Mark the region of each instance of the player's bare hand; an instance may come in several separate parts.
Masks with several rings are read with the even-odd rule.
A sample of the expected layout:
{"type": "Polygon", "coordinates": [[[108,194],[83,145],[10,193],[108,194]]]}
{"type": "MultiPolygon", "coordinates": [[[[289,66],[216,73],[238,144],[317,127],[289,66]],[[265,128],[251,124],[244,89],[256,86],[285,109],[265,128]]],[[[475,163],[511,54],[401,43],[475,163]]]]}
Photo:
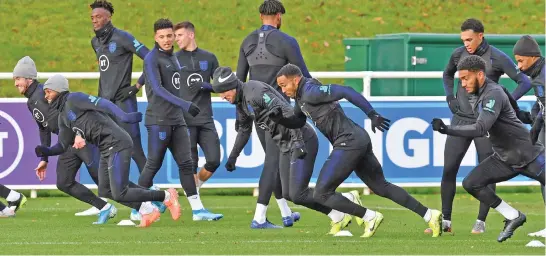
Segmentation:
{"type": "Polygon", "coordinates": [[[77,149],[80,149],[85,147],[86,145],[85,138],[84,140],[81,136],[77,135],[75,138],[73,147],[77,149]]]}
{"type": "Polygon", "coordinates": [[[46,173],[48,162],[44,161],[41,161],[35,170],[36,171],[36,175],[40,181],[43,181],[45,179],[46,175],[46,173]]]}

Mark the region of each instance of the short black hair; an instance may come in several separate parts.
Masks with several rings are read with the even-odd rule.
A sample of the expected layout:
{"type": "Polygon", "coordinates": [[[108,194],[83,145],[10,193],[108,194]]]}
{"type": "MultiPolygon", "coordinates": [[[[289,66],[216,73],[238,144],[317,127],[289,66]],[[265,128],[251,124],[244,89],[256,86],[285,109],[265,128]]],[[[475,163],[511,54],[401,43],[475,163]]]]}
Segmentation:
{"type": "Polygon", "coordinates": [[[457,66],[457,71],[466,70],[473,72],[477,72],[481,71],[485,72],[486,68],[486,63],[484,59],[479,56],[475,55],[469,55],[460,60],[457,66]]]}
{"type": "Polygon", "coordinates": [[[259,10],[260,14],[265,15],[275,15],[278,13],[285,14],[286,11],[282,3],[278,0],[266,0],[260,5],[259,10]]]}
{"type": "Polygon", "coordinates": [[[182,21],[184,22],[180,22],[173,26],[175,31],[181,29],[185,29],[189,30],[193,32],[195,32],[195,28],[194,24],[189,21],[182,21]]]}
{"type": "Polygon", "coordinates": [[[468,18],[470,19],[465,20],[461,26],[461,32],[463,32],[467,30],[471,30],[477,33],[484,33],[484,27],[481,21],[477,19],[472,18],[468,18]]]}
{"type": "Polygon", "coordinates": [[[154,32],[157,32],[158,30],[171,28],[171,29],[173,28],[173,24],[169,19],[165,18],[159,18],[154,24],[154,32]]]}
{"type": "Polygon", "coordinates": [[[290,77],[299,76],[297,77],[302,77],[303,75],[301,69],[296,65],[289,63],[282,67],[278,72],[276,76],[277,78],[283,76],[290,77]]]}
{"type": "Polygon", "coordinates": [[[114,13],[114,9],[113,4],[105,0],[96,0],[91,4],[89,5],[91,9],[102,8],[103,8],[110,12],[111,15],[115,14],[114,13]]]}

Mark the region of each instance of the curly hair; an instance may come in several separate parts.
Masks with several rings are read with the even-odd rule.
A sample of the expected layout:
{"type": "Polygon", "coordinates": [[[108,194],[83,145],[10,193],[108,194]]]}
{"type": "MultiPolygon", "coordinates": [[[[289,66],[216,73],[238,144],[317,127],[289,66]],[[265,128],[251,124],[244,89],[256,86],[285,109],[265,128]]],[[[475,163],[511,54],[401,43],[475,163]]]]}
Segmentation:
{"type": "Polygon", "coordinates": [[[466,70],[474,72],[482,71],[485,72],[486,67],[486,63],[484,59],[479,56],[475,55],[469,55],[471,56],[467,56],[460,60],[457,66],[458,71],[462,70],[466,70]]]}
{"type": "Polygon", "coordinates": [[[89,5],[91,9],[102,8],[103,8],[108,11],[109,11],[112,16],[114,13],[114,9],[113,4],[105,0],[96,0],[91,4],[89,5]]]}
{"type": "Polygon", "coordinates": [[[282,3],[278,0],[266,0],[260,5],[259,10],[260,14],[265,15],[275,15],[278,13],[285,14],[286,11],[282,3]]]}

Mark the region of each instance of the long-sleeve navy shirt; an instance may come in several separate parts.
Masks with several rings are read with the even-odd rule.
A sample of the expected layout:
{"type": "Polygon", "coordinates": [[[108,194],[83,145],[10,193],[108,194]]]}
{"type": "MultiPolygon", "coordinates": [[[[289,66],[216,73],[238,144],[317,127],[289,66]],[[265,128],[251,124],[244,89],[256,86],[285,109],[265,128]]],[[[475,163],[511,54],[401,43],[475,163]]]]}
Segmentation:
{"type": "Polygon", "coordinates": [[[293,37],[279,30],[272,26],[264,25],[259,29],[254,31],[247,36],[243,41],[240,48],[236,76],[243,82],[247,80],[247,76],[249,73],[249,80],[256,80],[266,83],[274,88],[281,93],[283,92],[278,85],[276,79],[276,75],[281,68],[286,64],[291,63],[298,66],[301,70],[304,76],[310,78],[311,76],[305,63],[297,40],[293,37]],[[263,52],[257,53],[260,38],[266,32],[270,32],[265,39],[265,50],[272,54],[270,61],[260,65],[250,66],[248,58],[253,57],[253,54],[264,54],[263,52]],[[278,59],[285,61],[276,62],[272,59],[278,59]]]}
{"type": "Polygon", "coordinates": [[[374,110],[371,104],[360,94],[350,87],[332,84],[328,85],[323,85],[315,79],[302,78],[299,83],[295,98],[296,104],[294,111],[294,116],[283,116],[287,119],[282,123],[292,128],[297,127],[305,122],[306,116],[312,120],[315,125],[330,142],[334,148],[338,148],[350,150],[366,148],[370,141],[370,137],[366,131],[352,120],[346,116],[338,101],[342,99],[346,99],[367,114],[374,110]]]}
{"type": "Polygon", "coordinates": [[[176,53],[179,62],[181,66],[181,79],[182,85],[180,91],[180,97],[185,100],[192,102],[198,106],[201,112],[195,117],[184,111],[184,117],[188,126],[198,126],[213,121],[213,115],[211,101],[211,97],[212,87],[210,83],[214,72],[219,66],[218,60],[214,54],[202,49],[198,48],[193,51],[189,51],[181,50],[176,53]],[[195,93],[190,90],[189,87],[190,82],[195,82],[199,81],[203,82],[203,89],[195,93]]]}
{"type": "MultiPolygon", "coordinates": [[[[95,52],[99,67],[100,74],[99,85],[99,92],[98,96],[113,102],[119,90],[131,85],[131,79],[133,60],[133,54],[135,54],[143,60],[150,50],[145,45],[141,43],[129,33],[114,27],[110,23],[101,29],[101,36],[95,36],[91,41],[91,45],[95,52]]],[[[142,75],[138,81],[140,85],[144,84],[144,78],[142,75]]]]}
{"type": "Polygon", "coordinates": [[[146,92],[148,99],[145,121],[145,125],[186,125],[183,112],[189,109],[191,102],[186,101],[179,97],[180,93],[179,91],[182,85],[181,74],[180,75],[181,67],[176,56],[171,50],[167,51],[162,50],[159,46],[155,46],[152,50],[146,57],[144,61],[144,73],[146,80],[146,92]]]}
{"type": "Polygon", "coordinates": [[[494,156],[511,166],[515,168],[524,167],[535,159],[544,150],[542,145],[533,145],[530,139],[529,131],[517,117],[504,90],[495,82],[487,78],[485,84],[478,92],[478,99],[473,106],[473,111],[478,115],[477,120],[474,124],[455,126],[448,126],[447,133],[448,135],[473,138],[478,137],[487,136],[492,144],[494,152],[494,156]]]}
{"type": "Polygon", "coordinates": [[[237,88],[237,104],[236,109],[238,124],[237,131],[237,135],[230,157],[237,157],[243,149],[250,137],[252,130],[252,121],[254,120],[258,126],[270,133],[273,139],[277,144],[282,152],[286,152],[303,145],[305,138],[300,129],[289,129],[284,126],[279,124],[270,118],[270,114],[275,109],[280,108],[283,115],[290,116],[294,115],[294,109],[289,103],[285,101],[282,95],[270,86],[262,82],[251,80],[237,88]]]}
{"type": "MultiPolygon", "coordinates": [[[[43,84],[41,84],[35,80],[28,88],[24,95],[28,98],[27,102],[27,106],[29,110],[36,122],[39,130],[40,144],[47,147],[51,146],[51,133],[59,134],[58,119],[58,109],[50,108],[49,104],[45,98],[45,94],[43,90],[43,84]]],[[[46,155],[40,159],[43,161],[48,161],[48,157],[46,155]]]]}
{"type": "Polygon", "coordinates": [[[120,151],[128,148],[132,148],[132,139],[124,130],[119,127],[112,117],[122,120],[126,113],[114,104],[108,100],[78,92],[63,94],[57,98],[55,104],[59,113],[58,119],[59,129],[58,143],[51,148],[51,155],[60,155],[73,145],[76,134],[80,136],[87,141],[97,146],[101,152],[105,152],[111,148],[115,151],[120,151]]]}
{"type": "MultiPolygon", "coordinates": [[[[513,80],[518,83],[518,86],[512,94],[513,98],[517,100],[522,97],[525,93],[531,89],[531,84],[528,78],[522,73],[519,70],[512,60],[504,53],[495,47],[488,45],[484,38],[484,41],[480,47],[481,48],[486,48],[481,51],[477,51],[477,54],[485,60],[487,65],[486,70],[486,76],[493,81],[498,83],[502,75],[506,74],[513,80]]],[[[443,83],[446,96],[454,95],[454,76],[457,70],[457,63],[463,58],[470,55],[466,50],[464,46],[455,49],[452,54],[443,74],[443,83]]],[[[476,97],[468,94],[459,81],[455,92],[460,109],[455,115],[473,119],[477,118],[471,107],[476,100],[476,97]]]]}

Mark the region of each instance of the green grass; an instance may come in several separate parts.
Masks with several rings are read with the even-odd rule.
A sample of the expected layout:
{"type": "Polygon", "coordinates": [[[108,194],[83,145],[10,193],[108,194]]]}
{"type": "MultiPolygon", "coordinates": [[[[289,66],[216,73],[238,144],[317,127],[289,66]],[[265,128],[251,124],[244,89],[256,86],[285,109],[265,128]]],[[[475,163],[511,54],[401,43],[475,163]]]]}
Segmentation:
{"type": "MultiPolygon", "coordinates": [[[[341,40],[350,37],[372,37],[377,34],[410,32],[457,33],[464,18],[473,17],[481,19],[486,27],[486,33],[517,34],[540,34],[544,33],[545,5],[543,0],[487,1],[402,0],[398,1],[377,0],[333,0],[329,1],[309,0],[284,1],[287,11],[283,19],[282,30],[298,39],[309,69],[313,71],[340,71],[344,69],[344,48],[341,40]]],[[[97,71],[97,63],[89,43],[93,35],[90,19],[89,0],[40,1],[36,0],[1,0],[0,5],[0,55],[0,72],[11,72],[18,59],[26,55],[33,56],[40,72],[84,72],[97,71]]],[[[260,25],[257,9],[261,1],[247,0],[166,0],[158,1],[136,0],[112,0],[115,8],[113,19],[114,25],[130,32],[149,47],[153,45],[152,22],[161,17],[170,17],[173,21],[192,20],[197,28],[198,45],[215,53],[221,64],[236,67],[239,46],[245,36],[260,25]]],[[[96,94],[97,90],[97,81],[72,80],[71,84],[72,90],[96,94]]],[[[10,81],[0,81],[0,97],[16,97],[17,93],[10,81]]],[[[142,61],[135,60],[134,71],[142,71],[142,61]]]]}
{"type": "MultiPolygon", "coordinates": [[[[423,254],[435,255],[444,254],[525,254],[544,255],[544,248],[528,248],[524,246],[532,239],[525,234],[544,228],[544,205],[537,188],[521,193],[500,193],[503,199],[527,214],[528,221],[512,238],[501,244],[495,240],[503,225],[501,216],[492,209],[487,222],[486,233],[482,235],[471,235],[470,230],[475,220],[479,203],[465,193],[458,194],[455,200],[453,218],[454,235],[446,235],[436,239],[422,233],[427,226],[420,217],[385,199],[375,196],[363,196],[363,203],[369,208],[380,211],[386,218],[374,237],[365,239],[359,237],[363,231],[353,223],[348,227],[355,237],[333,237],[325,235],[329,228],[328,218],[316,212],[299,207],[292,208],[302,213],[302,220],[293,227],[280,230],[249,230],[249,224],[253,217],[255,198],[248,196],[214,196],[204,190],[202,198],[206,207],[216,212],[225,214],[225,218],[217,222],[192,222],[187,200],[182,200],[183,214],[181,220],[175,222],[166,214],[149,228],[121,227],[114,225],[122,219],[128,219],[129,209],[120,206],[117,217],[104,226],[94,226],[95,217],[73,217],[74,213],[86,208],[85,204],[67,197],[41,197],[29,200],[26,206],[19,211],[16,218],[0,219],[2,237],[0,245],[2,254],[360,254],[388,254],[392,255],[423,254]]],[[[430,207],[440,208],[440,200],[437,194],[415,194],[416,198],[430,207]]],[[[272,222],[280,224],[280,216],[276,204],[272,199],[268,216],[272,222]]]]}

